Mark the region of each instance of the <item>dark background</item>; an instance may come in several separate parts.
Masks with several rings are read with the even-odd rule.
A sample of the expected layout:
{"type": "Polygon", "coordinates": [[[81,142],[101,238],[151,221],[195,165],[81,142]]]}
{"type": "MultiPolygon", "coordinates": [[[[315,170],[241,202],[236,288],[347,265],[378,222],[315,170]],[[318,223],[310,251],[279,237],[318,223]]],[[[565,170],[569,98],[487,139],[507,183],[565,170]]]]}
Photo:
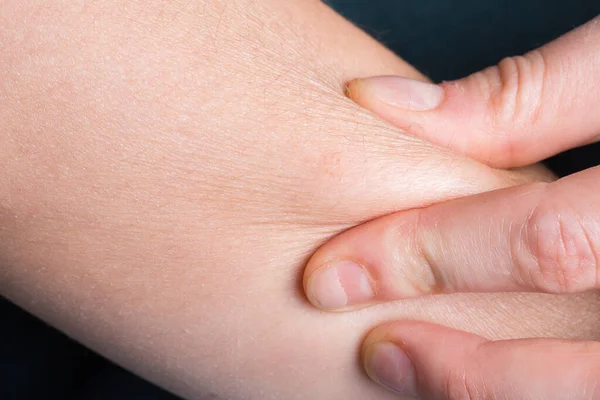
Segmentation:
{"type": "MultiPolygon", "coordinates": [[[[506,56],[520,54],[539,46],[584,23],[600,13],[600,0],[329,0],[331,5],[437,82],[462,77],[495,63],[506,56]]],[[[176,398],[114,365],[78,344],[1,298],[0,300],[0,400],[80,399],[103,400],[172,400],[176,398]]],[[[595,145],[563,154],[548,161],[548,165],[561,176],[598,164],[600,156],[600,145],[595,145]]]]}

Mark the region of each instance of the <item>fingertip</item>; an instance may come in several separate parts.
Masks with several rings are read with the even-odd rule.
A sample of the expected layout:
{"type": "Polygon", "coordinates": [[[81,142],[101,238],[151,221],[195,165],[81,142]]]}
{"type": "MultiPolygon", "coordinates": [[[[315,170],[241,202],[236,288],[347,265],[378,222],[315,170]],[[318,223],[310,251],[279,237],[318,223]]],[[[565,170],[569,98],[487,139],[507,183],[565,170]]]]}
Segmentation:
{"type": "Polygon", "coordinates": [[[481,344],[488,340],[477,335],[430,323],[418,321],[401,321],[384,324],[373,330],[364,341],[361,354],[364,367],[368,375],[376,382],[396,392],[408,395],[424,394],[428,398],[453,398],[452,393],[462,393],[459,386],[462,371],[470,371],[477,375],[477,364],[473,362],[473,356],[481,344]],[[450,388],[444,382],[451,382],[450,388]]]}
{"type": "Polygon", "coordinates": [[[305,290],[308,298],[311,303],[318,308],[327,311],[332,311],[350,309],[356,306],[363,305],[373,301],[376,293],[375,286],[372,279],[365,268],[358,263],[352,260],[336,260],[316,268],[306,277],[305,290]]]}
{"type": "Polygon", "coordinates": [[[349,82],[346,87],[346,95],[351,99],[361,105],[370,104],[384,104],[402,112],[409,111],[431,111],[438,107],[442,102],[444,98],[444,90],[441,86],[422,81],[399,76],[374,76],[376,77],[360,78],[349,82]]]}
{"type": "Polygon", "coordinates": [[[416,358],[431,352],[439,354],[444,351],[456,350],[460,348],[461,352],[475,347],[487,339],[472,333],[461,331],[441,325],[422,321],[398,321],[387,323],[379,326],[369,333],[364,342],[363,350],[375,343],[380,342],[391,342],[403,348],[412,358],[416,358]],[[443,342],[444,348],[440,347],[443,342]]]}
{"type": "Polygon", "coordinates": [[[327,311],[349,311],[374,305],[382,302],[405,299],[430,294],[437,289],[435,277],[428,268],[424,268],[422,259],[419,255],[418,248],[414,243],[414,225],[419,218],[413,211],[407,214],[389,215],[354,228],[340,235],[322,246],[311,258],[306,266],[303,278],[303,285],[308,300],[317,308],[327,311]]]}
{"type": "Polygon", "coordinates": [[[365,78],[358,78],[347,82],[344,88],[344,95],[358,105],[368,110],[372,111],[376,111],[375,98],[369,94],[369,88],[365,78]]]}
{"type": "Polygon", "coordinates": [[[417,396],[417,378],[415,368],[408,354],[404,351],[402,347],[392,342],[383,341],[372,343],[364,349],[363,363],[366,373],[375,382],[399,394],[416,398],[417,396]]]}
{"type": "Polygon", "coordinates": [[[420,336],[424,334],[429,330],[435,329],[441,326],[422,321],[392,321],[379,325],[369,333],[364,342],[364,346],[368,346],[374,343],[385,341],[393,342],[404,347],[407,343],[404,338],[410,338],[414,336],[420,336]]]}
{"type": "Polygon", "coordinates": [[[358,79],[354,79],[346,83],[344,89],[344,95],[351,100],[356,101],[357,95],[360,91],[360,86],[361,80],[360,78],[358,79]]]}
{"type": "Polygon", "coordinates": [[[418,398],[418,379],[420,366],[416,362],[415,355],[411,354],[410,344],[414,342],[414,338],[420,337],[423,329],[435,327],[434,325],[418,321],[401,321],[383,324],[373,330],[364,341],[361,351],[361,359],[366,373],[373,381],[394,392],[413,398],[418,398]]]}

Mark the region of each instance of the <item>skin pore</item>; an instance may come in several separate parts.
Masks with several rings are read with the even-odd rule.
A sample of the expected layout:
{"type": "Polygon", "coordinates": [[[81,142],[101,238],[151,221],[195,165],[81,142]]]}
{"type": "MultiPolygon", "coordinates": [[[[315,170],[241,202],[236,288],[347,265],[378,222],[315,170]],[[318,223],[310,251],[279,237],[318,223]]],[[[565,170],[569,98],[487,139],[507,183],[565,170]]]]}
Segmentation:
{"type": "Polygon", "coordinates": [[[549,179],[541,170],[507,172],[490,168],[401,133],[344,98],[342,83],[359,76],[398,74],[419,77],[417,72],[317,1],[246,0],[222,1],[23,1],[4,0],[0,9],[0,156],[5,172],[0,178],[0,293],[125,367],[187,398],[266,399],[397,399],[365,378],[357,358],[363,334],[383,321],[410,318],[437,322],[492,337],[547,336],[596,339],[598,299],[595,294],[567,297],[521,294],[461,295],[415,299],[334,316],[313,310],[300,291],[303,265],[318,246],[345,229],[380,215],[536,179],[549,179]]]}

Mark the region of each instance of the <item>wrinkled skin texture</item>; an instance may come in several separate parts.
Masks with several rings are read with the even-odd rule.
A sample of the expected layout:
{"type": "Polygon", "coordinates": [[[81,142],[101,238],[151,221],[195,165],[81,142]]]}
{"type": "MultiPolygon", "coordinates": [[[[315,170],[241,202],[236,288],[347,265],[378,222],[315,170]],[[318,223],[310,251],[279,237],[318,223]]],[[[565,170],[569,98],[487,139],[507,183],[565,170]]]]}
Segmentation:
{"type": "Polygon", "coordinates": [[[343,97],[342,83],[353,77],[381,74],[420,75],[317,1],[108,1],[4,1],[0,10],[0,154],[5,173],[0,176],[0,293],[124,366],[187,398],[266,399],[394,399],[365,378],[358,363],[358,350],[363,334],[383,320],[409,318],[434,321],[495,338],[538,335],[596,338],[598,301],[595,294],[573,297],[498,295],[428,297],[342,315],[324,315],[310,307],[300,291],[303,264],[319,245],[344,229],[382,214],[536,179],[548,179],[541,171],[513,172],[494,170],[398,132],[343,97]]]}

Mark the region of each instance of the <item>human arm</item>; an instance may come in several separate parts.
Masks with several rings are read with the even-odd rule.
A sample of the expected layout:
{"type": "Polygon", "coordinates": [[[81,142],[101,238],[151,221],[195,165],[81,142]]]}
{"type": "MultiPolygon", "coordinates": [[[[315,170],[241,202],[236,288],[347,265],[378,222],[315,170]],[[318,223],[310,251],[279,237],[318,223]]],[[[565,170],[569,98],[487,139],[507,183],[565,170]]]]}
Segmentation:
{"type": "Polygon", "coordinates": [[[347,79],[376,74],[419,74],[317,1],[189,1],[187,2],[143,1],[4,1],[0,36],[2,165],[7,173],[1,176],[0,293],[78,340],[137,373],[187,398],[204,398],[212,395],[228,399],[375,398],[384,394],[365,379],[352,351],[359,347],[363,331],[383,321],[403,317],[427,319],[499,338],[551,334],[571,338],[595,338],[597,323],[585,319],[599,305],[595,295],[568,298],[521,295],[437,298],[332,318],[307,306],[299,285],[304,260],[324,241],[353,225],[379,215],[547,176],[495,170],[402,134],[345,99],[342,88],[347,79]],[[557,314],[535,316],[539,304],[553,304],[557,314]],[[562,321],[561,310],[568,310],[570,319],[562,321]]]}

